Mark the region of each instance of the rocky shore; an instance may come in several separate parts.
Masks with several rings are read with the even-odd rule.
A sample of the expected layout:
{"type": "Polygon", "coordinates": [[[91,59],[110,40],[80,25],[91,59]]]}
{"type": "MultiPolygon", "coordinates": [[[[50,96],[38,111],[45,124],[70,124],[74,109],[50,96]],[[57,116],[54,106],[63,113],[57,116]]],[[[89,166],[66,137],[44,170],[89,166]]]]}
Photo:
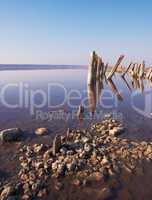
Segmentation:
{"type": "MultiPolygon", "coordinates": [[[[118,178],[124,171],[130,174],[142,176],[144,172],[142,165],[143,162],[151,162],[152,158],[152,142],[141,141],[143,142],[137,142],[127,139],[120,138],[119,136],[125,132],[125,129],[121,123],[112,118],[113,117],[108,113],[102,121],[91,126],[89,130],[72,130],[68,129],[66,135],[56,135],[51,145],[43,144],[35,144],[25,145],[21,147],[17,158],[20,164],[18,174],[15,182],[7,183],[1,183],[0,188],[0,200],[16,200],[20,199],[24,200],[41,199],[46,199],[50,192],[50,181],[52,182],[52,186],[51,190],[55,190],[59,192],[63,190],[65,186],[65,179],[67,179],[76,190],[82,188],[100,184],[100,190],[98,194],[94,199],[106,200],[107,199],[114,199],[116,195],[116,189],[119,187],[118,178]],[[114,185],[107,184],[110,180],[114,180],[114,185]]],[[[21,136],[22,131],[18,129],[14,129],[12,138],[10,139],[11,131],[5,131],[1,132],[0,137],[3,142],[9,142],[13,137],[13,140],[19,139],[15,136],[21,136]],[[18,135],[14,135],[16,131],[18,135]]],[[[44,128],[34,131],[39,137],[48,134],[50,132],[44,128]]]]}

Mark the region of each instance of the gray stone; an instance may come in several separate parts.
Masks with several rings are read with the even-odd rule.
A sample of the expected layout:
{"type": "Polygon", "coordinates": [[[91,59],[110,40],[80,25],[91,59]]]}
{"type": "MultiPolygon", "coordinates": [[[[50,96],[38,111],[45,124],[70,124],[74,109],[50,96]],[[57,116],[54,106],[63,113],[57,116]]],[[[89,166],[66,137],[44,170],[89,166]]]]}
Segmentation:
{"type": "Polygon", "coordinates": [[[47,135],[49,132],[47,128],[39,128],[35,130],[35,134],[39,136],[47,135]]]}
{"type": "Polygon", "coordinates": [[[12,186],[8,185],[7,187],[6,185],[1,193],[0,198],[1,200],[5,200],[8,199],[9,196],[13,196],[12,195],[14,191],[14,188],[12,186]]]}
{"type": "Polygon", "coordinates": [[[3,142],[10,142],[19,140],[23,134],[23,131],[21,129],[17,128],[10,128],[12,129],[7,129],[0,132],[0,140],[3,142]]]}

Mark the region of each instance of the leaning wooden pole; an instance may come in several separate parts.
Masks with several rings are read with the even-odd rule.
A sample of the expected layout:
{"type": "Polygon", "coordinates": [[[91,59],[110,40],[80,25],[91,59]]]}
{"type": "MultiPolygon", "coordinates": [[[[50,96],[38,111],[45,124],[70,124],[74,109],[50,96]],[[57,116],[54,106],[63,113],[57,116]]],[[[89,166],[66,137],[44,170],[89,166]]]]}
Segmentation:
{"type": "Polygon", "coordinates": [[[152,80],[152,70],[149,76],[149,80],[152,80]]]}
{"type": "Polygon", "coordinates": [[[131,62],[125,71],[122,75],[123,78],[125,75],[126,73],[127,75],[127,73],[131,67],[132,66],[132,62],[131,62]]]}
{"type": "Polygon", "coordinates": [[[111,79],[114,74],[117,70],[117,69],[122,61],[124,57],[124,55],[121,55],[117,61],[115,65],[107,77],[107,79],[111,79]]]}
{"type": "Polygon", "coordinates": [[[152,69],[150,67],[146,74],[146,77],[148,80],[151,73],[152,69]]]}

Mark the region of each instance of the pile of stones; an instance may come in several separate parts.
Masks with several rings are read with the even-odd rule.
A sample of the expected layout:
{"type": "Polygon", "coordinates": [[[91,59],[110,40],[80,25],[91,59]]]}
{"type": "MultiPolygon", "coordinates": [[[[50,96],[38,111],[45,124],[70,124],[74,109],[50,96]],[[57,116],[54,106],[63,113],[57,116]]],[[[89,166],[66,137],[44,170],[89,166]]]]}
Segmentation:
{"type": "MultiPolygon", "coordinates": [[[[48,183],[50,179],[55,181],[54,187],[58,190],[62,189],[63,186],[61,182],[56,180],[62,179],[67,176],[72,178],[72,182],[75,186],[86,185],[90,180],[105,181],[112,177],[116,177],[120,174],[122,170],[126,170],[129,173],[143,173],[142,168],[138,169],[143,160],[151,161],[152,157],[152,143],[143,141],[141,142],[137,142],[117,137],[125,131],[124,126],[107,114],[102,122],[92,125],[89,130],[68,130],[65,136],[56,135],[54,139],[52,145],[36,144],[22,147],[20,150],[20,156],[19,158],[21,167],[18,176],[18,181],[16,190],[20,190],[20,199],[25,199],[41,198],[47,194],[48,190],[48,183]]],[[[7,199],[12,193],[7,188],[11,186],[5,185],[1,193],[1,200],[7,199]]],[[[104,188],[104,191],[109,191],[108,195],[111,195],[109,188],[104,188]]],[[[17,198],[14,191],[14,199],[17,198]]]]}

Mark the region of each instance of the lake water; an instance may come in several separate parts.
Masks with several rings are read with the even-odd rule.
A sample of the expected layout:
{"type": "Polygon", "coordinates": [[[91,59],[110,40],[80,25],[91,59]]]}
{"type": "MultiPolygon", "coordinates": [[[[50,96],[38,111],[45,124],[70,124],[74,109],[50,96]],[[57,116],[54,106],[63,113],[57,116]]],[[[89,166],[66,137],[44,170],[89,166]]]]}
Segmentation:
{"type": "Polygon", "coordinates": [[[24,70],[20,69],[16,70],[7,70],[0,71],[0,90],[1,94],[0,99],[0,128],[2,129],[6,128],[19,127],[26,129],[33,130],[38,127],[47,127],[51,129],[53,134],[54,133],[65,131],[69,127],[81,127],[79,128],[87,127],[89,128],[90,123],[101,120],[105,113],[113,113],[114,117],[122,121],[127,129],[125,137],[136,139],[147,139],[152,138],[152,119],[150,114],[152,111],[152,84],[145,80],[134,80],[130,77],[126,75],[125,80],[118,73],[113,77],[113,81],[109,82],[105,80],[96,82],[96,85],[92,86],[87,86],[87,68],[62,67],[58,67],[58,69],[48,69],[42,70],[40,69],[36,70],[32,69],[28,70],[24,70]],[[84,105],[84,114],[79,118],[76,116],[76,112],[79,105],[84,105]]]}

